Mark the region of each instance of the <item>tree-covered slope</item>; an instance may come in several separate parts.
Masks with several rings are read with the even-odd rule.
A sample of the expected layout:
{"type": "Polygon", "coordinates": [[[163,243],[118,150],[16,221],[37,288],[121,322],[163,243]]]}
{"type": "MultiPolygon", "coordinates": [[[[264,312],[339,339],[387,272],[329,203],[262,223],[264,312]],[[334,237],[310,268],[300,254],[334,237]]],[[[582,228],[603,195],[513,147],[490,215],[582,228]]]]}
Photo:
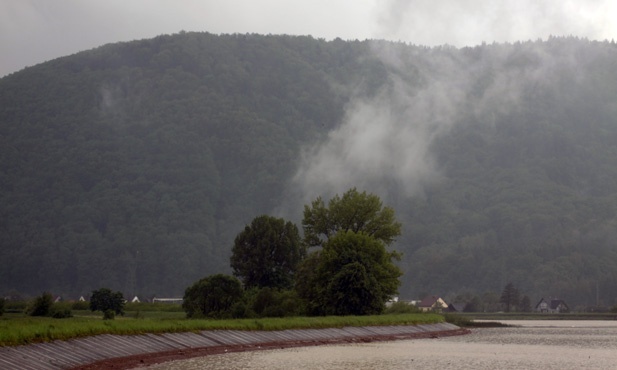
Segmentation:
{"type": "Polygon", "coordinates": [[[232,239],[254,215],[268,212],[276,206],[285,178],[289,177],[300,145],[336,123],[343,106],[324,79],[324,70],[301,54],[307,52],[303,42],[316,51],[312,58],[326,64],[337,64],[330,60],[338,57],[342,65],[354,58],[337,55],[324,44],[307,38],[275,38],[256,36],[217,36],[205,34],[184,34],[103,47],[56,60],[8,76],[0,81],[1,261],[1,288],[33,293],[43,289],[66,294],[85,294],[96,287],[109,286],[131,293],[177,295],[191,282],[207,273],[227,271],[232,239]]]}
{"type": "Polygon", "coordinates": [[[505,62],[486,71],[486,78],[498,79],[502,75],[513,75],[519,80],[506,86],[521,93],[510,107],[502,97],[513,91],[504,91],[494,97],[496,105],[478,113],[470,112],[448,133],[435,141],[434,149],[445,179],[412,201],[407,208],[411,211],[409,242],[414,251],[409,257],[409,271],[416,271],[416,281],[439,292],[459,293],[466,290],[478,293],[489,290],[499,293],[510,280],[535,302],[543,296],[561,297],[574,305],[615,304],[617,285],[617,246],[615,242],[617,202],[617,89],[617,48],[614,43],[593,43],[571,39],[552,39],[546,42],[479,48],[482,53],[508,53],[505,62]]]}
{"type": "MultiPolygon", "coordinates": [[[[283,204],[302,203],[311,189],[324,196],[347,190],[324,181],[334,174],[301,170],[318,162],[316,154],[330,143],[338,147],[334,170],[363,190],[375,191],[396,210],[404,231],[395,248],[403,253],[401,294],[412,299],[424,293],[449,294],[498,291],[510,280],[533,299],[553,295],[581,304],[594,304],[597,290],[605,304],[612,304],[617,290],[617,249],[614,244],[617,203],[617,50],[614,43],[567,39],[465,48],[426,48],[388,42],[326,41],[304,37],[184,33],[152,39],[108,45],[38,65],[0,79],[0,292],[12,290],[35,295],[45,290],[74,297],[104,286],[130,294],[179,296],[192,281],[213,273],[229,272],[229,258],[234,236],[257,215],[275,213],[283,204]],[[405,177],[391,176],[386,163],[374,167],[368,158],[383,156],[395,170],[415,161],[430,163],[433,177],[411,166],[405,177]],[[361,134],[372,126],[387,130],[389,153],[361,134]],[[345,145],[367,142],[359,156],[345,145]],[[384,113],[398,124],[379,120],[384,113]],[[425,146],[425,151],[406,151],[425,146]]],[[[291,217],[301,218],[301,207],[291,217]]]]}

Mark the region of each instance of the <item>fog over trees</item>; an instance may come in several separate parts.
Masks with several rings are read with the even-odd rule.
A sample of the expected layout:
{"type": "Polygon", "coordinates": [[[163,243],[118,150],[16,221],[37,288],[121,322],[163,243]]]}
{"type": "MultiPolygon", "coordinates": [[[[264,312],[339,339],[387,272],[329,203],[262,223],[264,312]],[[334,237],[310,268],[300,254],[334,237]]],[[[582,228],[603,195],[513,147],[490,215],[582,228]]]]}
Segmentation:
{"type": "Polygon", "coordinates": [[[614,42],[555,37],[542,41],[484,45],[469,48],[427,47],[382,41],[328,41],[307,37],[184,33],[152,39],[108,45],[34,66],[0,79],[0,294],[16,292],[33,296],[46,292],[77,298],[103,286],[131,295],[181,296],[187,286],[206,275],[232,273],[228,263],[236,235],[256,217],[265,214],[300,222],[304,205],[320,196],[326,201],[350,188],[373,193],[396,212],[402,233],[391,246],[402,253],[400,296],[411,299],[427,293],[444,296],[471,293],[499,292],[510,282],[531,298],[532,305],[543,296],[560,297],[571,305],[615,305],[617,286],[617,96],[617,47],[614,42]]]}

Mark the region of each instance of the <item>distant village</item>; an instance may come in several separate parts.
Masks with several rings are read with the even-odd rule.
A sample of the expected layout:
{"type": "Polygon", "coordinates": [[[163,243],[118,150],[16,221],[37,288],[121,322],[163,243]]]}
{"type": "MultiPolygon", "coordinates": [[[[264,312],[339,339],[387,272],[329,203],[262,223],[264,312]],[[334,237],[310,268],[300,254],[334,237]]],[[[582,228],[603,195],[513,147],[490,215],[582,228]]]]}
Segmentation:
{"type": "MultiPolygon", "coordinates": [[[[432,295],[420,300],[400,300],[397,296],[385,304],[389,307],[396,303],[399,304],[407,304],[416,307],[423,312],[447,313],[476,312],[504,312],[492,310],[488,311],[479,310],[472,302],[454,302],[448,303],[443,297],[436,295],[432,295]]],[[[564,300],[557,298],[546,298],[542,297],[534,306],[525,310],[513,310],[513,312],[529,312],[553,314],[566,313],[572,312],[569,306],[564,300]]],[[[140,298],[134,295],[133,298],[124,300],[125,303],[153,303],[182,304],[183,298],[160,298],[156,297],[146,298],[140,298]]],[[[54,296],[54,302],[88,302],[89,297],[80,296],[77,300],[73,299],[65,299],[60,296],[54,296]]],[[[4,297],[5,300],[12,301],[11,297],[4,297]]],[[[588,311],[595,311],[593,308],[588,311]]]]}
{"type": "MultiPolygon", "coordinates": [[[[422,312],[448,313],[479,312],[471,303],[449,303],[439,295],[432,295],[420,300],[400,300],[396,296],[385,305],[390,306],[395,303],[406,304],[417,307],[422,312]]],[[[570,308],[564,300],[556,298],[545,298],[543,297],[530,309],[522,312],[530,312],[555,314],[572,312],[570,308]]],[[[132,299],[125,299],[125,303],[154,303],[181,304],[184,298],[162,298],[154,297],[142,299],[135,295],[132,299]]],[[[60,296],[54,296],[54,303],[66,301],[67,302],[87,302],[89,297],[80,296],[77,300],[69,299],[65,299],[60,296]]],[[[5,297],[6,301],[10,301],[12,297],[5,297]]]]}
{"type": "MultiPolygon", "coordinates": [[[[435,295],[430,295],[421,300],[401,301],[417,307],[424,312],[430,312],[445,313],[449,312],[454,313],[459,312],[479,312],[473,307],[471,307],[469,303],[448,303],[442,297],[435,295]]],[[[541,298],[537,304],[532,308],[532,312],[557,314],[560,313],[570,313],[570,308],[564,300],[555,298],[541,298]]],[[[399,302],[398,298],[397,298],[389,302],[390,305],[395,302],[399,302]]]]}

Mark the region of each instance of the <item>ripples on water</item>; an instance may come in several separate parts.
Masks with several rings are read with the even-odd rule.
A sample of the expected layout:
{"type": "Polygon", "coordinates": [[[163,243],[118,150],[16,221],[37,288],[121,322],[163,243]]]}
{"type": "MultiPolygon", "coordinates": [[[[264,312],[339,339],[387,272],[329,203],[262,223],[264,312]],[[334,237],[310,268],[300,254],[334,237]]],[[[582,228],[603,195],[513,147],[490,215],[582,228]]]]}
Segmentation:
{"type": "Polygon", "coordinates": [[[509,321],[521,327],[475,329],[468,335],[435,339],[424,339],[297,348],[217,355],[172,362],[150,366],[149,370],[238,369],[329,369],[352,370],[385,369],[432,369],[436,368],[459,369],[617,369],[617,321],[509,321]]]}

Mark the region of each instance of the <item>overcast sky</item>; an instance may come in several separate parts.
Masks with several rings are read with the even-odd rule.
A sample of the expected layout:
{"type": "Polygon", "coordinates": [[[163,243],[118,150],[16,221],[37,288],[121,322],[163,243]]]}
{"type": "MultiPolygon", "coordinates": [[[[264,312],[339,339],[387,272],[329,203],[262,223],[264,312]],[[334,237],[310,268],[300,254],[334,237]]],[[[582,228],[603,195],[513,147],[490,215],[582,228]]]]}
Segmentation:
{"type": "Polygon", "coordinates": [[[617,0],[332,0],[45,0],[0,0],[0,76],[49,60],[110,43],[140,39],[186,31],[205,31],[213,33],[246,33],[311,35],[315,37],[353,39],[380,38],[430,46],[444,44],[459,46],[475,45],[483,43],[545,39],[550,35],[571,35],[600,40],[617,38],[617,0]]]}

